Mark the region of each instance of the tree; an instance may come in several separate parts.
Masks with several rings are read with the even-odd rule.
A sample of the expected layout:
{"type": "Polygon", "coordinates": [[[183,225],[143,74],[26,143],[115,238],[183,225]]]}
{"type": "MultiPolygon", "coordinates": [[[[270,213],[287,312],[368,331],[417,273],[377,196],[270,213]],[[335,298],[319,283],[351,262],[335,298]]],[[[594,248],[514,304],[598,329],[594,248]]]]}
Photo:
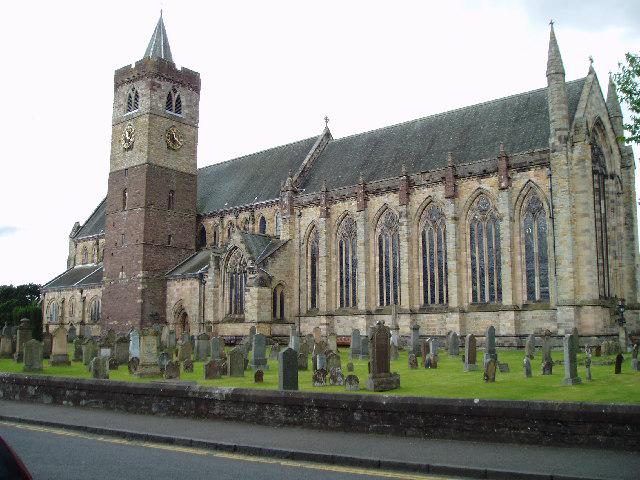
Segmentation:
{"type": "Polygon", "coordinates": [[[631,123],[624,125],[625,130],[630,134],[623,139],[627,142],[631,142],[640,143],[640,87],[638,80],[640,77],[640,55],[636,54],[628,53],[625,55],[626,63],[619,63],[620,72],[614,74],[613,78],[622,101],[625,102],[631,113],[631,123]]]}
{"type": "Polygon", "coordinates": [[[28,318],[32,326],[35,338],[39,339],[41,334],[42,326],[42,311],[39,302],[40,289],[39,285],[33,284],[26,284],[17,286],[9,285],[0,285],[0,327],[5,323],[17,325],[20,319],[24,318],[28,318]]]}

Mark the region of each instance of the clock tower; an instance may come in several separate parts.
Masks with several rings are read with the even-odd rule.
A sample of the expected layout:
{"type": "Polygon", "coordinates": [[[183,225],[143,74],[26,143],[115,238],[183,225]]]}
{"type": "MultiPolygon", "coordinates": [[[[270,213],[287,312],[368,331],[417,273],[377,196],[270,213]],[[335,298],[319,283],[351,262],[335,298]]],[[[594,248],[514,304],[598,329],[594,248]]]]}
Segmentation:
{"type": "Polygon", "coordinates": [[[195,251],[196,225],[197,145],[199,112],[200,76],[196,71],[175,67],[161,14],[143,58],[131,66],[124,67],[115,71],[110,167],[106,208],[102,322],[105,329],[124,331],[166,321],[166,272],[195,251]]]}

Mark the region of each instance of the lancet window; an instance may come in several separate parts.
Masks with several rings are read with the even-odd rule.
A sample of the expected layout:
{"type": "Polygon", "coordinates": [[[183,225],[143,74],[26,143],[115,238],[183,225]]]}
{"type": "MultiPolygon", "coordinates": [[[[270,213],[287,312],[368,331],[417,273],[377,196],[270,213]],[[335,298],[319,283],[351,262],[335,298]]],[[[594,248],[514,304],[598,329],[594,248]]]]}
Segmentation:
{"type": "Polygon", "coordinates": [[[422,223],[420,243],[421,251],[423,302],[426,305],[444,304],[448,303],[448,294],[447,283],[448,271],[446,257],[446,241],[445,218],[442,210],[435,205],[431,205],[426,209],[422,223]]]}
{"type": "Polygon", "coordinates": [[[609,270],[609,247],[607,227],[607,194],[606,187],[607,169],[604,155],[601,147],[597,139],[593,139],[591,147],[592,159],[594,216],[595,220],[595,235],[597,259],[598,282],[599,294],[600,298],[610,298],[609,270]]]}
{"type": "Polygon", "coordinates": [[[318,308],[319,262],[319,237],[317,229],[314,227],[307,240],[307,260],[308,282],[309,308],[314,309],[318,308]]]}
{"type": "Polygon", "coordinates": [[[397,215],[393,212],[389,210],[382,215],[379,221],[376,238],[377,257],[378,291],[378,302],[379,306],[398,305],[400,298],[400,259],[399,236],[399,223],[397,215]]]}
{"type": "Polygon", "coordinates": [[[353,218],[347,216],[341,223],[338,232],[337,240],[338,242],[339,299],[339,304],[340,308],[345,308],[356,307],[357,303],[357,225],[353,218]]]}
{"type": "Polygon", "coordinates": [[[469,213],[469,235],[471,290],[471,303],[496,303],[502,301],[501,265],[500,244],[500,222],[496,210],[487,196],[483,194],[476,199],[469,213]]]}
{"type": "Polygon", "coordinates": [[[182,106],[181,97],[178,92],[176,87],[172,87],[172,88],[167,95],[165,108],[167,112],[176,113],[174,114],[181,115],[182,113],[182,106]]]}
{"type": "Polygon", "coordinates": [[[522,234],[524,246],[524,254],[526,297],[527,302],[549,301],[549,279],[548,256],[548,233],[546,212],[543,203],[537,194],[533,193],[524,202],[522,218],[522,234]]]}
{"type": "Polygon", "coordinates": [[[244,314],[245,298],[245,291],[247,276],[247,266],[245,258],[239,250],[236,250],[229,259],[227,266],[228,298],[228,313],[234,315],[244,314]]]}

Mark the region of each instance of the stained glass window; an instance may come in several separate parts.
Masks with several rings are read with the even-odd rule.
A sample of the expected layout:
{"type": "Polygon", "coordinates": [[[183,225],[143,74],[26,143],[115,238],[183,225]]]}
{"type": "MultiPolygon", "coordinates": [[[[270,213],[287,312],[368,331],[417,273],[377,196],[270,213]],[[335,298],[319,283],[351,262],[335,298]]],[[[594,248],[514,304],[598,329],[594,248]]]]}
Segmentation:
{"type": "Polygon", "coordinates": [[[100,299],[96,298],[91,301],[90,306],[90,319],[92,323],[96,323],[99,322],[101,315],[101,303],[100,299]]]}
{"type": "Polygon", "coordinates": [[[469,235],[471,286],[471,303],[493,303],[502,301],[501,268],[500,243],[500,227],[497,213],[486,195],[480,195],[475,201],[471,208],[469,216],[469,235]]]}
{"type": "Polygon", "coordinates": [[[237,249],[231,256],[227,265],[227,276],[229,297],[228,314],[244,314],[244,299],[247,275],[246,268],[246,262],[241,252],[237,249]]]}
{"type": "Polygon", "coordinates": [[[259,233],[262,234],[266,234],[266,220],[264,216],[261,216],[259,222],[259,233]]]}
{"type": "Polygon", "coordinates": [[[307,248],[308,262],[309,307],[310,309],[314,309],[318,308],[318,273],[319,251],[319,238],[317,230],[314,228],[308,238],[308,244],[307,248]]]}
{"type": "Polygon", "coordinates": [[[423,301],[424,305],[441,304],[447,303],[447,278],[445,270],[446,260],[446,242],[444,214],[436,205],[432,205],[425,210],[422,222],[421,246],[423,301]]]}
{"type": "Polygon", "coordinates": [[[285,317],[284,293],[284,289],[283,285],[279,284],[274,288],[272,298],[272,318],[275,320],[283,320],[285,317]]]}
{"type": "Polygon", "coordinates": [[[378,243],[378,267],[379,289],[379,306],[387,306],[393,304],[398,304],[400,300],[400,262],[399,239],[399,223],[397,215],[393,212],[389,210],[380,219],[377,231],[378,243]]]}
{"type": "Polygon", "coordinates": [[[607,227],[607,197],[606,186],[607,170],[604,155],[601,147],[596,138],[592,142],[592,163],[593,183],[595,230],[595,234],[596,247],[599,295],[602,299],[611,297],[609,279],[609,247],[607,227]]]}
{"type": "Polygon", "coordinates": [[[355,307],[357,303],[357,232],[356,223],[352,218],[347,216],[341,223],[338,232],[339,290],[339,304],[340,308],[344,308],[355,307]]]}

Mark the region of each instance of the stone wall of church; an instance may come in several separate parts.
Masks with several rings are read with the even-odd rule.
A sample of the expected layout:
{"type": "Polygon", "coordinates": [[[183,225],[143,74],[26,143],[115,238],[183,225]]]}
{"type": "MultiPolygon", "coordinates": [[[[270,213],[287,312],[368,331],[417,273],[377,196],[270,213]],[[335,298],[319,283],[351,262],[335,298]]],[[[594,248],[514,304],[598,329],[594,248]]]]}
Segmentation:
{"type": "Polygon", "coordinates": [[[92,322],[91,315],[91,307],[94,302],[98,302],[101,306],[102,291],[102,287],[96,286],[97,287],[82,289],[67,289],[51,290],[44,292],[43,301],[43,325],[49,325],[52,332],[55,325],[63,324],[67,329],[72,323],[77,326],[83,321],[88,325],[93,326],[93,334],[97,335],[100,333],[101,327],[99,322],[92,322]],[[58,317],[57,322],[50,321],[50,314],[52,310],[52,306],[54,302],[57,304],[58,317]]]}
{"type": "Polygon", "coordinates": [[[69,268],[78,265],[89,264],[93,263],[96,264],[102,261],[104,250],[104,236],[95,236],[97,237],[86,238],[76,241],[74,241],[75,245],[73,260],[73,265],[69,265],[69,268]]]}
{"type": "MultiPolygon", "coordinates": [[[[198,278],[190,278],[171,279],[167,281],[166,319],[175,331],[177,322],[179,322],[179,316],[183,311],[187,313],[191,333],[199,332],[202,312],[201,311],[200,291],[201,286],[198,278]]],[[[208,306],[209,305],[205,305],[205,310],[208,306]]]]}

